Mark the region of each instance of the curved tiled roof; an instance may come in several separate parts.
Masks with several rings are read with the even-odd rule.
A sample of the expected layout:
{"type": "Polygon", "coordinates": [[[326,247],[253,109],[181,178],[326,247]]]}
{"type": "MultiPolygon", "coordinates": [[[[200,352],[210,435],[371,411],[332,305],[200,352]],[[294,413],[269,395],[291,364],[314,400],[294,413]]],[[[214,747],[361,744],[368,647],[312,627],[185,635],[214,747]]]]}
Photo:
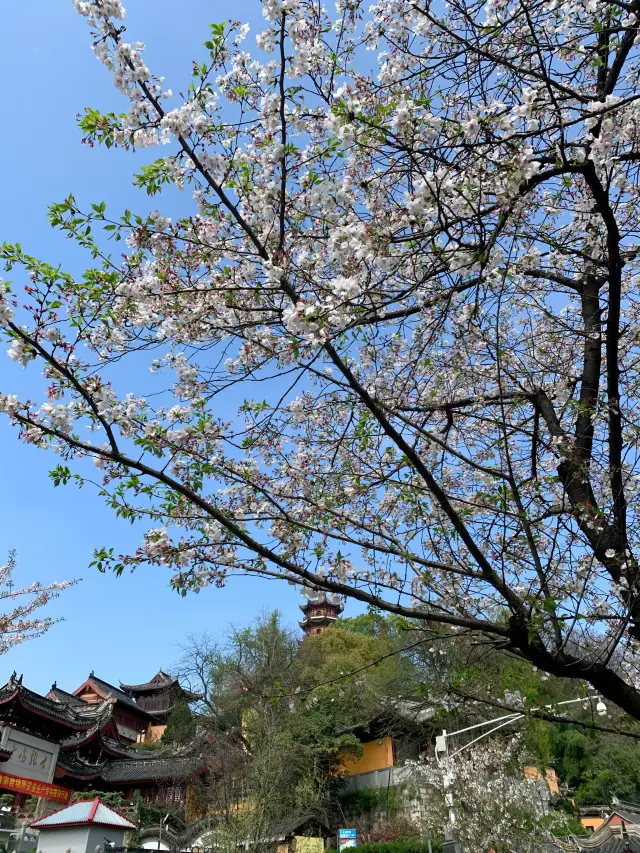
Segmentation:
{"type": "Polygon", "coordinates": [[[96,764],[89,764],[81,760],[76,754],[59,756],[58,767],[71,777],[84,780],[100,779],[108,783],[130,783],[150,781],[179,780],[192,778],[203,765],[203,759],[198,756],[152,756],[141,758],[108,759],[96,764]]]}
{"type": "MultiPolygon", "coordinates": [[[[149,693],[163,693],[171,689],[179,691],[186,697],[188,701],[196,701],[203,698],[203,694],[191,691],[183,687],[177,679],[160,669],[156,675],[151,680],[147,682],[135,685],[126,685],[120,682],[120,686],[123,691],[130,695],[149,693]]],[[[155,713],[159,714],[164,712],[160,711],[155,713]]],[[[154,714],[151,710],[149,713],[154,714]]]]}
{"type": "Polygon", "coordinates": [[[555,850],[565,853],[640,853],[640,826],[631,824],[626,826],[623,832],[621,827],[603,826],[587,837],[580,837],[572,836],[568,839],[555,839],[555,850]]]}
{"type": "Polygon", "coordinates": [[[202,761],[199,757],[173,756],[137,760],[115,760],[106,762],[102,775],[105,781],[113,783],[123,782],[174,780],[187,779],[192,777],[202,765],[202,761]]]}
{"type": "Polygon", "coordinates": [[[64,704],[68,704],[75,707],[82,706],[86,704],[83,700],[73,694],[58,687],[55,681],[46,697],[55,701],[64,704]]]}
{"type": "Polygon", "coordinates": [[[76,733],[60,742],[60,748],[61,752],[75,750],[94,740],[97,740],[102,751],[111,756],[123,757],[129,754],[127,747],[118,740],[105,734],[104,730],[112,720],[110,718],[107,724],[98,724],[89,731],[76,733]]]}
{"type": "Polygon", "coordinates": [[[318,593],[307,598],[303,604],[299,605],[300,608],[305,614],[310,608],[322,606],[327,606],[336,610],[337,613],[341,613],[344,609],[344,605],[338,597],[322,592],[318,592],[318,593]]]}
{"type": "Polygon", "coordinates": [[[169,685],[178,684],[177,679],[160,669],[156,675],[151,680],[147,682],[135,685],[126,685],[120,682],[120,686],[123,691],[127,693],[145,692],[149,692],[157,690],[164,691],[169,685]]]}
{"type": "Polygon", "coordinates": [[[71,707],[77,710],[80,715],[84,714],[86,709],[91,709],[91,714],[92,724],[90,728],[77,732],[60,741],[60,746],[62,750],[73,748],[91,740],[104,728],[113,722],[113,710],[114,704],[110,699],[99,703],[89,703],[79,700],[81,706],[73,705],[71,707]]]}
{"type": "Polygon", "coordinates": [[[89,728],[77,731],[60,741],[60,749],[62,753],[77,749],[97,739],[101,748],[107,755],[118,757],[126,756],[128,752],[127,746],[122,743],[118,737],[117,724],[114,715],[115,702],[111,697],[99,703],[88,703],[72,694],[60,689],[54,684],[47,698],[53,699],[59,703],[67,703],[83,717],[89,716],[93,721],[93,725],[89,728]]]}
{"type": "Polygon", "coordinates": [[[105,710],[105,703],[96,703],[92,705],[82,702],[81,705],[59,701],[36,693],[23,686],[20,680],[12,676],[8,683],[0,688],[0,706],[14,701],[19,703],[24,709],[76,730],[84,730],[93,727],[100,716],[105,710]]]}
{"type": "Polygon", "coordinates": [[[318,830],[323,830],[326,837],[333,835],[326,816],[311,812],[309,813],[304,813],[293,818],[275,823],[268,828],[265,833],[265,841],[272,842],[282,841],[291,836],[301,827],[309,823],[315,824],[318,830]]]}
{"type": "Polygon", "coordinates": [[[129,708],[136,711],[140,715],[150,717],[150,715],[142,708],[125,692],[119,688],[99,678],[92,672],[91,672],[88,678],[75,693],[75,695],[87,684],[92,684],[96,687],[99,694],[116,700],[121,702],[129,708]]]}
{"type": "Polygon", "coordinates": [[[77,779],[87,780],[100,779],[102,770],[107,761],[105,760],[96,764],[90,764],[81,760],[76,753],[67,754],[59,753],[57,764],[57,769],[62,771],[67,775],[77,779]]]}

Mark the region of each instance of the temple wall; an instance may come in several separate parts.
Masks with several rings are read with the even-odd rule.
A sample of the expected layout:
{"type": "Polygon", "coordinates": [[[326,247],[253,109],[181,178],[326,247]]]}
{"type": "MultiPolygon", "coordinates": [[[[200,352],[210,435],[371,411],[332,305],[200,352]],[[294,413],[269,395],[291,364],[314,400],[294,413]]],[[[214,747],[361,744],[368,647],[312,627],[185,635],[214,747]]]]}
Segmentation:
{"type": "Polygon", "coordinates": [[[362,744],[362,753],[360,757],[345,758],[343,762],[344,773],[349,776],[382,769],[392,766],[394,762],[393,755],[392,737],[386,736],[377,740],[366,742],[362,744]]]}
{"type": "Polygon", "coordinates": [[[153,743],[157,741],[161,738],[164,733],[166,729],[166,723],[161,725],[150,725],[147,730],[144,740],[148,743],[153,743]]]}

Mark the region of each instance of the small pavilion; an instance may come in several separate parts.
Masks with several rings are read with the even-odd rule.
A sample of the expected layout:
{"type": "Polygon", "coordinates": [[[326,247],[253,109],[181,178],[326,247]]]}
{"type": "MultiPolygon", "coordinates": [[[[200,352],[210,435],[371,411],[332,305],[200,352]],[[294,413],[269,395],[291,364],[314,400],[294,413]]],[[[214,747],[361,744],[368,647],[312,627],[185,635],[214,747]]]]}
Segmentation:
{"type": "Polygon", "coordinates": [[[95,853],[123,846],[125,831],[138,829],[138,825],[125,816],[96,797],[92,800],[76,802],[31,823],[31,828],[40,832],[38,850],[43,853],[95,853]]]}

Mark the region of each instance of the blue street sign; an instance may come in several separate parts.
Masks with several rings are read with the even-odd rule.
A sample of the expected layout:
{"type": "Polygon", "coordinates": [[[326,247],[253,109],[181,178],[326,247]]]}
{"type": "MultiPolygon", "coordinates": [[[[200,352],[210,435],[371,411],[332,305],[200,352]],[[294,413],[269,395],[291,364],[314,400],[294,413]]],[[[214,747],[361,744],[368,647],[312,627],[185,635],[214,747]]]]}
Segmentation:
{"type": "Polygon", "coordinates": [[[338,834],[338,848],[340,852],[349,848],[355,848],[357,845],[357,830],[344,828],[345,829],[339,829],[338,834]]]}

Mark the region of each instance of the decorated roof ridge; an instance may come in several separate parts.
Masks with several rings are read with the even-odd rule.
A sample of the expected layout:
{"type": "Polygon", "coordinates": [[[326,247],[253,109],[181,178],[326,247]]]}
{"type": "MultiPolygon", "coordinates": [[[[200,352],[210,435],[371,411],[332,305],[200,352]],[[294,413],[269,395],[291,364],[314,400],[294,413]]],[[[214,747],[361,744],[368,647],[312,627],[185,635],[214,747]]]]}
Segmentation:
{"type": "Polygon", "coordinates": [[[95,724],[95,719],[103,711],[104,703],[96,703],[96,707],[89,706],[85,703],[83,708],[70,704],[66,704],[41,695],[23,686],[21,679],[16,678],[14,673],[7,684],[0,688],[0,705],[16,700],[25,709],[56,722],[82,730],[90,728],[95,724]]]}
{"type": "Polygon", "coordinates": [[[100,730],[109,724],[114,718],[114,709],[115,703],[113,699],[107,698],[101,702],[95,703],[87,703],[80,700],[80,706],[69,702],[69,706],[82,720],[86,719],[92,721],[91,727],[83,732],[85,734],[100,730]]]}
{"type": "Polygon", "coordinates": [[[67,703],[74,706],[85,706],[88,704],[78,697],[71,693],[57,686],[57,682],[54,682],[46,696],[54,701],[57,701],[63,703],[67,703]]]}
{"type": "Polygon", "coordinates": [[[102,702],[90,703],[84,702],[80,705],[69,705],[77,714],[79,718],[86,719],[95,719],[112,712],[115,701],[112,697],[106,697],[102,702]]]}
{"type": "Polygon", "coordinates": [[[87,686],[92,685],[97,688],[96,692],[100,695],[120,701],[143,716],[150,717],[152,716],[137,704],[126,692],[96,676],[93,669],[89,676],[72,694],[76,696],[87,686]]]}
{"type": "Polygon", "coordinates": [[[341,599],[336,596],[332,596],[324,591],[319,591],[315,594],[311,595],[304,601],[304,603],[299,605],[300,608],[305,614],[310,608],[325,605],[335,609],[339,613],[343,612],[344,608],[344,604],[341,599]]]}
{"type": "Polygon", "coordinates": [[[61,741],[60,746],[61,752],[76,749],[89,743],[97,738],[102,751],[113,756],[122,757],[130,754],[128,749],[117,738],[109,737],[105,734],[105,729],[115,727],[111,718],[104,724],[98,724],[92,729],[86,732],[81,732],[74,735],[61,741]]]}
{"type": "Polygon", "coordinates": [[[620,826],[613,827],[605,825],[596,830],[587,837],[570,836],[569,838],[561,838],[553,837],[553,850],[565,853],[585,853],[601,851],[611,853],[623,853],[627,849],[631,853],[640,850],[640,826],[628,823],[624,828],[625,836],[620,832],[620,826]]]}
{"type": "Polygon", "coordinates": [[[402,722],[419,728],[432,721],[436,714],[436,709],[419,700],[411,700],[390,696],[381,696],[379,705],[376,710],[356,723],[336,729],[338,734],[353,732],[360,730],[368,732],[370,726],[390,720],[402,722]]]}
{"type": "MultiPolygon", "coordinates": [[[[120,689],[128,694],[165,692],[169,689],[176,687],[184,694],[188,701],[197,701],[203,698],[204,694],[193,691],[186,688],[181,685],[178,679],[160,669],[156,675],[149,681],[144,683],[133,685],[127,685],[120,682],[120,689]]],[[[152,715],[166,713],[166,711],[147,711],[152,715]]]]}
{"type": "Polygon", "coordinates": [[[106,723],[103,724],[99,719],[91,728],[82,731],[76,732],[61,740],[60,743],[60,749],[65,750],[73,748],[79,745],[88,743],[98,734],[106,723]]]}
{"type": "Polygon", "coordinates": [[[92,780],[102,778],[102,770],[109,759],[104,759],[94,764],[80,758],[76,752],[70,753],[63,753],[61,752],[58,757],[57,764],[57,769],[64,771],[65,774],[74,778],[84,780],[92,780]]]}
{"type": "Polygon", "coordinates": [[[106,762],[101,775],[107,782],[114,783],[186,779],[193,776],[204,767],[206,760],[201,756],[181,756],[176,755],[164,757],[156,756],[151,758],[143,759],[110,760],[106,762]]]}
{"type": "Polygon", "coordinates": [[[58,761],[58,768],[71,777],[83,780],[100,780],[110,783],[132,783],[144,781],[155,781],[189,778],[205,767],[206,759],[200,755],[182,755],[146,756],[123,758],[108,758],[94,764],[87,762],[75,752],[71,754],[60,754],[58,761]]]}
{"type": "Polygon", "coordinates": [[[128,685],[120,682],[120,688],[125,692],[137,692],[144,691],[163,690],[175,684],[179,684],[178,680],[160,668],[157,674],[153,678],[146,682],[138,684],[128,685]]]}

